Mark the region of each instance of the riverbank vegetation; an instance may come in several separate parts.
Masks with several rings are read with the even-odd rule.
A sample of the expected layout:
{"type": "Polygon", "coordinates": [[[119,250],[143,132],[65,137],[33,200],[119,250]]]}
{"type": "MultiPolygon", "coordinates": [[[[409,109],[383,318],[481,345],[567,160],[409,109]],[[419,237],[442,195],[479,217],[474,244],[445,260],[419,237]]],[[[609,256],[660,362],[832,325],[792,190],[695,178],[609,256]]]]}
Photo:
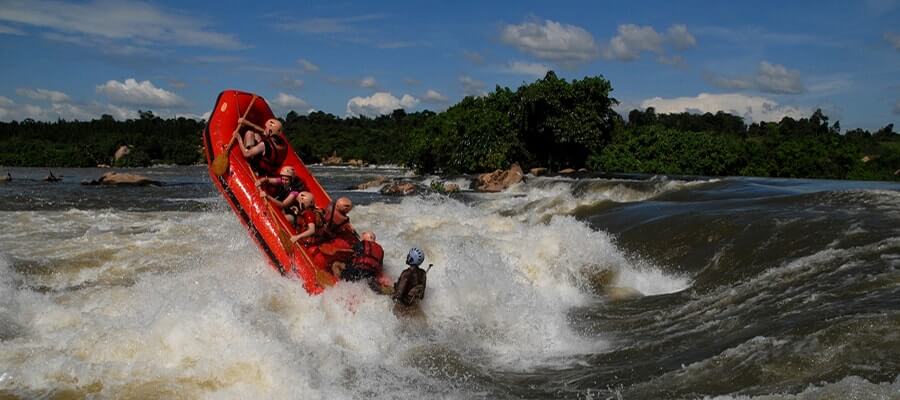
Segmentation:
{"type": "MultiPolygon", "coordinates": [[[[721,112],[714,114],[657,114],[653,108],[631,111],[625,119],[612,109],[618,102],[611,96],[612,86],[604,77],[589,77],[569,82],[550,72],[543,78],[514,90],[499,86],[482,97],[467,97],[440,113],[425,111],[410,113],[400,110],[373,119],[364,116],[343,118],[318,111],[305,116],[292,112],[285,117],[285,132],[302,159],[314,163],[332,155],[379,164],[389,163],[405,165],[423,172],[452,174],[488,171],[507,167],[515,161],[525,168],[546,167],[555,170],[572,167],[607,172],[720,176],[733,175],[808,178],[900,180],[900,137],[890,124],[874,132],[858,129],[842,132],[839,121],[832,122],[819,109],[806,118],[747,124],[741,117],[721,112]]],[[[157,163],[192,164],[204,161],[199,148],[203,123],[188,119],[162,119],[145,110],[137,120],[117,121],[108,116],[88,122],[68,121],[46,122],[29,121],[0,123],[0,166],[89,166],[118,163],[123,166],[144,166],[157,163]],[[134,146],[130,155],[114,162],[111,155],[122,145],[134,146]]]]}

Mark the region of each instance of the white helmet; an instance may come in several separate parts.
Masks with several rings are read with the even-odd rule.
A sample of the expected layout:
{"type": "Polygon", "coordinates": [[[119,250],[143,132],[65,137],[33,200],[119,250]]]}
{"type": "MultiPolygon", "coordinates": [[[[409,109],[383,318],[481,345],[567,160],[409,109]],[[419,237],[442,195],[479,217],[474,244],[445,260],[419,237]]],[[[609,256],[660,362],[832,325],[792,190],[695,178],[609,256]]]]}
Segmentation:
{"type": "Polygon", "coordinates": [[[409,252],[406,261],[407,264],[413,266],[417,266],[421,265],[424,261],[425,256],[423,251],[417,248],[412,248],[409,252]]]}

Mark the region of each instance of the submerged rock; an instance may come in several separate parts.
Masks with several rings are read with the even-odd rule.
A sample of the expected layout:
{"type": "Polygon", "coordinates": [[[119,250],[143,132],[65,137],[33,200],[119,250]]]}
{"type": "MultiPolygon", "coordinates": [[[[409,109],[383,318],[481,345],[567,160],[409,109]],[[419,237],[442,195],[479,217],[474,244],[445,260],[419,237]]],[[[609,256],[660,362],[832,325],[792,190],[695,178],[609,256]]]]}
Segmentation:
{"type": "Polygon", "coordinates": [[[109,172],[104,174],[99,179],[88,181],[83,181],[82,184],[89,185],[123,185],[144,186],[151,185],[158,186],[162,184],[162,182],[153,180],[141,175],[124,173],[109,172]]]}
{"type": "Polygon", "coordinates": [[[537,167],[535,168],[531,168],[529,172],[534,176],[539,176],[543,175],[547,173],[548,169],[543,167],[537,167]]]}
{"type": "Polygon", "coordinates": [[[518,164],[513,164],[509,170],[497,170],[491,173],[480,174],[474,182],[475,191],[486,192],[499,192],[505,190],[511,186],[524,180],[524,174],[521,168],[518,164]]]}
{"type": "Polygon", "coordinates": [[[401,196],[406,196],[411,195],[416,193],[419,189],[417,185],[411,182],[399,182],[397,183],[393,183],[382,188],[380,193],[384,195],[401,196]]]}
{"type": "Polygon", "coordinates": [[[370,181],[357,185],[352,189],[359,190],[365,190],[377,186],[383,185],[389,181],[385,176],[379,176],[374,179],[370,181]]]}

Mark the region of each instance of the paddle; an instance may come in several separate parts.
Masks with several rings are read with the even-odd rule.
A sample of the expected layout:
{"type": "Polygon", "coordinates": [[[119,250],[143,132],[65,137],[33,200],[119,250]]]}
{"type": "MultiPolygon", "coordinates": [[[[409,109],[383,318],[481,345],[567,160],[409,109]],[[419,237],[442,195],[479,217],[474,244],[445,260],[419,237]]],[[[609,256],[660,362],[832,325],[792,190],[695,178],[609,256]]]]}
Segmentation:
{"type": "MultiPolygon", "coordinates": [[[[233,134],[231,140],[222,152],[218,154],[212,162],[211,169],[216,176],[223,176],[228,169],[230,154],[231,150],[238,138],[238,137],[233,134]]],[[[247,116],[258,96],[253,95],[251,101],[245,110],[241,119],[245,119],[247,116]]],[[[241,126],[239,123],[234,132],[239,132],[241,126]]]]}
{"type": "Polygon", "coordinates": [[[278,222],[277,218],[278,216],[271,203],[271,201],[264,197],[263,200],[266,204],[271,218],[276,226],[276,231],[279,241],[285,250],[289,255],[293,255],[293,245],[294,243],[290,240],[290,236],[283,230],[278,222]]]}

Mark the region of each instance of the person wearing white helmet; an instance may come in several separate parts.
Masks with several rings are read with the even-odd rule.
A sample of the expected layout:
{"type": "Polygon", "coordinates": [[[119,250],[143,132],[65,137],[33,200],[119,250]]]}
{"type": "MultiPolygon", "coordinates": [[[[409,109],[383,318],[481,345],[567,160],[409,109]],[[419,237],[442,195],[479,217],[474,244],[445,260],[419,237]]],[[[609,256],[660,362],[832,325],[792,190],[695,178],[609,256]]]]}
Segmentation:
{"type": "MultiPolygon", "coordinates": [[[[284,166],[279,171],[279,176],[275,177],[265,177],[257,179],[256,186],[261,188],[260,193],[261,197],[270,199],[281,208],[288,209],[295,204],[300,193],[306,190],[305,184],[300,180],[296,178],[296,173],[294,167],[290,166],[284,166]]],[[[294,213],[285,211],[285,214],[290,222],[294,221],[295,217],[294,213]]]]}
{"type": "Polygon", "coordinates": [[[415,316],[422,313],[418,303],[423,299],[426,287],[426,271],[419,267],[424,261],[425,255],[423,251],[414,247],[409,252],[406,259],[406,263],[409,267],[403,271],[394,286],[394,292],[391,297],[395,303],[394,313],[399,316],[415,316]]]}

